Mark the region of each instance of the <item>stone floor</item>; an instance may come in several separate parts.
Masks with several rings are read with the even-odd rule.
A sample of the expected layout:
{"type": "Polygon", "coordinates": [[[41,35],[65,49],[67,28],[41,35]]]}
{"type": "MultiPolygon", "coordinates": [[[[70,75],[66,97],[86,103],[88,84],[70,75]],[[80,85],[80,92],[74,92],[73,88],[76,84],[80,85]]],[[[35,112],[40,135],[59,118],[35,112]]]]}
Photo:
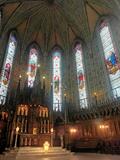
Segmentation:
{"type": "Polygon", "coordinates": [[[5,153],[3,154],[5,155],[0,155],[0,160],[120,160],[120,156],[118,155],[111,155],[99,154],[83,153],[78,153],[76,154],[57,147],[55,148],[50,149],[47,153],[44,152],[42,148],[26,147],[28,148],[21,148],[5,153]]]}

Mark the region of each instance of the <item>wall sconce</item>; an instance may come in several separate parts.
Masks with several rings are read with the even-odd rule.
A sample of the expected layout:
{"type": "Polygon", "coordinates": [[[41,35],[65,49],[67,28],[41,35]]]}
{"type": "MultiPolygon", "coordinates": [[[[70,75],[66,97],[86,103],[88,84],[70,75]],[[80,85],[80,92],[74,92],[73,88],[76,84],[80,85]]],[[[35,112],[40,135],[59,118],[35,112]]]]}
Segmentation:
{"type": "Polygon", "coordinates": [[[100,125],[99,128],[102,129],[108,129],[109,127],[109,125],[100,125]]]}
{"type": "Polygon", "coordinates": [[[78,130],[74,128],[70,128],[69,132],[70,130],[70,134],[75,134],[77,131],[78,130]]]}

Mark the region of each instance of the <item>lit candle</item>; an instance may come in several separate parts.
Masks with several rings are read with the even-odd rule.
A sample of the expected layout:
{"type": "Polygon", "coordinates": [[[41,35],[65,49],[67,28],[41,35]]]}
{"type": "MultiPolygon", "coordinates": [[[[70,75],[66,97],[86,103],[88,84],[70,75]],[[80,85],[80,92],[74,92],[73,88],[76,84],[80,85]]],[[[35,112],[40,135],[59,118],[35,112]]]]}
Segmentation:
{"type": "Polygon", "coordinates": [[[19,76],[19,80],[21,80],[22,76],[20,74],[19,76]]]}
{"type": "Polygon", "coordinates": [[[45,89],[45,81],[46,77],[44,75],[43,77],[43,89],[45,89]]]}

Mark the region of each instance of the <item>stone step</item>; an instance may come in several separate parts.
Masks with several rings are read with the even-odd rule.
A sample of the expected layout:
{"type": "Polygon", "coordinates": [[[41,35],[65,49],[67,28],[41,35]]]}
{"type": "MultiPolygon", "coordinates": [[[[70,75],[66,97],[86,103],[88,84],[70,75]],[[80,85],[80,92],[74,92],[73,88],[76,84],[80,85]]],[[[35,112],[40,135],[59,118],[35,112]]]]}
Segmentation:
{"type": "Polygon", "coordinates": [[[32,157],[41,157],[39,158],[43,157],[41,158],[46,157],[62,157],[71,156],[71,154],[49,154],[45,153],[47,154],[27,154],[29,155],[25,154],[21,155],[22,154],[10,155],[3,156],[7,159],[14,157],[12,158],[16,157],[20,158],[19,157],[23,159],[26,157],[29,157],[27,158],[32,157]]]}
{"type": "Polygon", "coordinates": [[[10,156],[15,155],[19,155],[23,156],[24,155],[47,155],[45,154],[50,155],[62,155],[65,154],[63,155],[67,154],[65,155],[69,154],[73,154],[69,152],[43,152],[31,153],[32,152],[25,153],[17,152],[15,153],[7,153],[4,155],[12,155],[10,156]]]}
{"type": "MultiPolygon", "coordinates": [[[[19,148],[19,153],[23,154],[24,153],[44,153],[45,152],[43,148],[35,148],[37,149],[33,148],[35,149],[23,148],[19,148]]],[[[46,152],[51,153],[58,153],[56,152],[60,153],[61,152],[62,153],[63,151],[63,153],[66,152],[66,153],[70,151],[67,151],[67,150],[60,148],[48,148],[50,149],[46,152]]],[[[10,153],[18,152],[18,149],[14,150],[13,149],[10,153]]]]}
{"type": "Polygon", "coordinates": [[[22,148],[17,148],[13,150],[9,151],[11,152],[6,152],[4,156],[4,160],[28,160],[26,159],[30,160],[31,158],[31,157],[35,159],[36,160],[40,158],[45,158],[49,157],[54,158],[60,157],[64,159],[64,157],[68,157],[69,160],[69,156],[72,156],[72,153],[66,150],[59,147],[54,147],[49,149],[48,152],[45,152],[42,147],[20,147],[22,148]]]}
{"type": "MultiPolygon", "coordinates": [[[[19,150],[20,151],[24,150],[22,151],[29,151],[27,150],[31,151],[38,150],[42,150],[44,148],[42,147],[20,147],[19,150]]],[[[56,150],[63,150],[63,148],[59,147],[51,147],[48,149],[53,150],[53,149],[56,150]]]]}

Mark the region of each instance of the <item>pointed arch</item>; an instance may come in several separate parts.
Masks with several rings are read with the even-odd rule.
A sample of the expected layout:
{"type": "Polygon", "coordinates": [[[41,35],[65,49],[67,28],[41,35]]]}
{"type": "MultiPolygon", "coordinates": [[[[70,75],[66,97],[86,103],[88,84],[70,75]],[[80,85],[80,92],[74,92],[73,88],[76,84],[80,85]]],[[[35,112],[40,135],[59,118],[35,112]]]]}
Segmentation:
{"type": "Polygon", "coordinates": [[[53,110],[56,111],[61,111],[62,109],[62,84],[61,67],[62,51],[60,47],[56,46],[52,49],[52,69],[53,73],[52,71],[53,75],[52,73],[53,90],[53,110]]]}
{"type": "Polygon", "coordinates": [[[5,53],[5,56],[3,65],[0,79],[0,104],[4,104],[5,103],[7,94],[10,81],[11,77],[12,68],[14,59],[16,52],[18,42],[16,30],[15,32],[14,30],[10,32],[7,45],[5,53]]]}

